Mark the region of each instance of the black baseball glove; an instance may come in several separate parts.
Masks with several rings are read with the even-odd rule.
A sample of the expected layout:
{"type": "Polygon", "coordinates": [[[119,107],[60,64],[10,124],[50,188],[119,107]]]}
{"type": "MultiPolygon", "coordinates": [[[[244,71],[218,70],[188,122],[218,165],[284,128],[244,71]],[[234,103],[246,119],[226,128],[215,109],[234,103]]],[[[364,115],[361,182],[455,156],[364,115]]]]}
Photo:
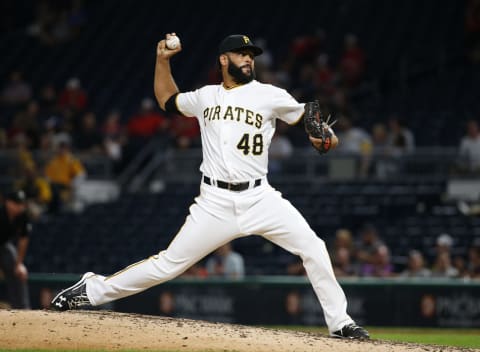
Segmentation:
{"type": "Polygon", "coordinates": [[[319,152],[319,153],[323,154],[329,151],[331,147],[331,140],[333,133],[331,127],[337,121],[333,121],[330,125],[328,123],[330,118],[330,114],[325,122],[323,118],[322,112],[321,112],[318,101],[310,102],[305,104],[304,121],[305,130],[308,135],[323,141],[320,145],[313,145],[319,152]]]}

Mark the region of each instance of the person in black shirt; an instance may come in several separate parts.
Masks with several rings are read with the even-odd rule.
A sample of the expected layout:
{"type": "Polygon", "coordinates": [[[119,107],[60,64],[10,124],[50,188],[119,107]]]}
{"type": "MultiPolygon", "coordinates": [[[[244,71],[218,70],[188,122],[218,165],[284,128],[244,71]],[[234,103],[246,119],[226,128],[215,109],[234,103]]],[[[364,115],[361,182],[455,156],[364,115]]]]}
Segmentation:
{"type": "Polygon", "coordinates": [[[28,272],[23,262],[25,257],[28,245],[31,226],[26,209],[26,197],[24,192],[20,190],[5,195],[3,202],[0,205],[0,268],[3,272],[8,291],[9,300],[12,308],[23,309],[29,309],[30,307],[28,288],[27,282],[28,272]]]}

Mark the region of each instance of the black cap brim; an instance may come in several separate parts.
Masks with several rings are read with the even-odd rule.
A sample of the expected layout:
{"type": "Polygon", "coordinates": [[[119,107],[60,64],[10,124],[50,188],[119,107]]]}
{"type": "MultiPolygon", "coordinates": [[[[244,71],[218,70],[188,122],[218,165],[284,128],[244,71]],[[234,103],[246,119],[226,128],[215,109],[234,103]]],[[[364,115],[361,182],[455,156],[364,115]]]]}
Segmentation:
{"type": "Polygon", "coordinates": [[[235,48],[227,51],[229,51],[234,52],[243,50],[247,49],[252,51],[255,57],[256,56],[260,55],[264,52],[263,51],[261,48],[251,45],[253,46],[244,46],[237,48],[235,48]]]}

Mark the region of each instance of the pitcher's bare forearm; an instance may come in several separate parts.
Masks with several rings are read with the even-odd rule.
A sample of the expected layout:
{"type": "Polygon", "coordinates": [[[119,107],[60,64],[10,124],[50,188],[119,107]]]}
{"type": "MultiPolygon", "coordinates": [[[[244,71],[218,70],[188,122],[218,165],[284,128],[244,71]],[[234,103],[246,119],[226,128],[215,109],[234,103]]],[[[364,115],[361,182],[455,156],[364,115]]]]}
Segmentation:
{"type": "Polygon", "coordinates": [[[155,69],[154,88],[155,96],[159,105],[163,109],[165,109],[165,104],[168,99],[174,94],[178,93],[179,90],[175,82],[171,73],[169,60],[157,57],[155,69]]]}
{"type": "MultiPolygon", "coordinates": [[[[168,49],[165,44],[166,40],[164,39],[157,44],[157,53],[154,80],[154,92],[158,103],[162,109],[165,109],[165,103],[171,96],[179,92],[179,90],[172,75],[170,65],[170,58],[174,55],[181,51],[182,48],[180,43],[175,49],[168,49]]],[[[170,34],[166,34],[166,39],[175,34],[174,32],[170,34]]]]}

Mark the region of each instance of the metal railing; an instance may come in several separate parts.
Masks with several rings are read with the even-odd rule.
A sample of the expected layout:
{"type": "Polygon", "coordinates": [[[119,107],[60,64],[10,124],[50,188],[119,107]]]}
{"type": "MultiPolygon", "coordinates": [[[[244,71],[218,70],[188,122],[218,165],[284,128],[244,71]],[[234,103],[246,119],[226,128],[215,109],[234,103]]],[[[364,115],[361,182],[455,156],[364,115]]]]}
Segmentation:
{"type": "MultiPolygon", "coordinates": [[[[290,157],[281,159],[269,158],[269,179],[276,182],[293,182],[330,181],[334,180],[345,181],[362,181],[366,180],[377,181],[432,181],[445,180],[453,176],[457,177],[470,176],[465,174],[457,174],[458,167],[462,162],[457,149],[450,147],[418,147],[414,152],[402,155],[390,156],[375,152],[368,156],[362,156],[335,151],[325,155],[320,155],[312,148],[296,148],[290,157]]],[[[202,161],[202,152],[201,148],[184,150],[159,148],[157,141],[153,140],[143,148],[118,177],[113,174],[113,163],[108,157],[101,155],[78,155],[86,168],[90,179],[111,180],[117,182],[122,189],[132,193],[148,188],[154,181],[197,182],[200,177],[199,167],[202,161]]],[[[15,170],[18,164],[18,153],[14,150],[0,150],[0,186],[9,185],[18,177],[15,170]]],[[[42,165],[49,155],[38,151],[33,153],[35,159],[42,165]]]]}
{"type": "MultiPolygon", "coordinates": [[[[282,159],[270,159],[269,166],[269,178],[277,182],[302,182],[316,180],[322,181],[333,180],[361,181],[366,179],[371,180],[393,181],[400,180],[423,180],[427,181],[444,180],[454,175],[460,160],[456,148],[434,147],[418,148],[412,153],[394,156],[388,156],[378,153],[373,153],[367,157],[337,152],[319,156],[312,148],[296,148],[290,157],[282,159]],[[368,164],[367,173],[362,172],[364,164],[368,164]]],[[[149,182],[157,180],[180,182],[196,182],[200,177],[199,167],[202,161],[202,149],[190,149],[182,150],[155,151],[150,160],[138,173],[135,178],[135,185],[130,190],[138,190],[149,182]]]]}

